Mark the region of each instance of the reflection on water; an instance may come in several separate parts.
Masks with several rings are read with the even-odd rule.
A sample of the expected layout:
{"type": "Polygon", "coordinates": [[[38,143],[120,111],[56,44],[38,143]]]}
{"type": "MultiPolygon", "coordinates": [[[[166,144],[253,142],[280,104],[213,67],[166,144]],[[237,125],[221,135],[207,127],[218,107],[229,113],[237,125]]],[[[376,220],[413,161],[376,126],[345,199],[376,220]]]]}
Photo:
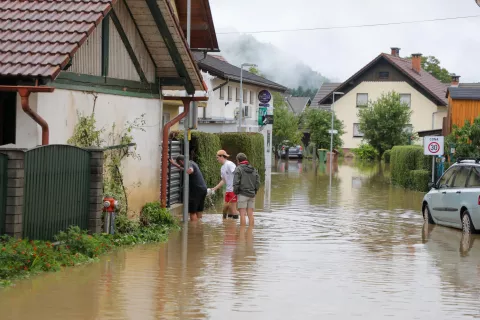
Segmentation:
{"type": "Polygon", "coordinates": [[[269,210],[261,210],[265,204],[262,188],[256,200],[257,218],[255,228],[241,227],[233,220],[222,221],[221,215],[205,215],[204,221],[189,224],[187,228],[172,234],[168,243],[130,248],[102,258],[101,262],[19,282],[16,287],[0,291],[0,319],[232,319],[386,319],[465,319],[480,316],[480,241],[474,236],[465,237],[459,231],[437,226],[424,226],[419,212],[423,194],[400,189],[387,184],[389,168],[345,161],[334,168],[331,194],[329,190],[329,167],[291,159],[278,162],[272,170],[270,204],[269,210]]]}

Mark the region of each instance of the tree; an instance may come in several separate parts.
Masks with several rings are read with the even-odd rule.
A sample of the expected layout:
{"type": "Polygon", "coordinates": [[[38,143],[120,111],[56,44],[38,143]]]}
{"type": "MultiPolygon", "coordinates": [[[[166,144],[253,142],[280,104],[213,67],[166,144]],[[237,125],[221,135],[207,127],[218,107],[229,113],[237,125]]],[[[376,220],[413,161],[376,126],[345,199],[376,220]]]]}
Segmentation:
{"type": "MultiPolygon", "coordinates": [[[[310,133],[310,138],[311,142],[315,143],[317,148],[330,149],[331,136],[329,132],[331,129],[331,112],[329,111],[309,108],[306,112],[305,117],[305,126],[309,129],[310,133]]],[[[333,143],[333,148],[336,149],[340,148],[343,144],[341,137],[344,133],[344,126],[343,122],[334,117],[334,130],[338,130],[338,134],[334,134],[333,143]]]]}
{"type": "Polygon", "coordinates": [[[289,110],[287,105],[282,95],[277,92],[273,92],[274,108],[273,138],[274,153],[277,155],[278,147],[282,144],[288,147],[298,145],[301,141],[302,136],[302,132],[298,130],[299,128],[299,118],[289,110]]]}
{"type": "Polygon", "coordinates": [[[263,77],[263,76],[260,72],[258,68],[251,66],[248,71],[251,73],[252,73],[259,76],[263,77]]]}
{"type": "Polygon", "coordinates": [[[401,103],[399,94],[392,91],[383,95],[374,102],[369,102],[367,107],[363,108],[359,112],[359,124],[360,130],[364,135],[363,139],[377,150],[380,158],[386,150],[390,150],[393,146],[406,144],[409,138],[409,134],[405,130],[410,123],[411,111],[410,107],[406,103],[401,103]]]}
{"type": "Polygon", "coordinates": [[[472,124],[469,120],[465,120],[463,127],[460,127],[454,124],[451,134],[446,137],[445,149],[445,153],[449,155],[449,147],[451,144],[455,144],[455,156],[458,158],[470,157],[477,158],[480,156],[480,117],[476,117],[472,124]]]}
{"type": "MultiPolygon", "coordinates": [[[[441,67],[440,64],[440,60],[438,59],[434,56],[422,56],[421,61],[421,66],[425,71],[430,72],[433,76],[439,80],[444,83],[451,83],[451,77],[450,72],[446,69],[441,67]]],[[[407,58],[409,59],[413,58],[411,56],[407,58]]]]}

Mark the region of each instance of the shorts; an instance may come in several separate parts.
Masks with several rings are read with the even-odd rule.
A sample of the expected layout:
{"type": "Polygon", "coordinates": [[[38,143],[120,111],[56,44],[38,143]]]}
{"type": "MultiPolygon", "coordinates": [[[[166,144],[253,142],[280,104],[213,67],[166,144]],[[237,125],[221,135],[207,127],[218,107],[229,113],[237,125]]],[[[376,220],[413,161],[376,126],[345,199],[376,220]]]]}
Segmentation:
{"type": "Polygon", "coordinates": [[[207,191],[205,191],[201,190],[192,197],[190,197],[188,205],[188,212],[190,213],[194,213],[203,212],[204,210],[205,199],[207,194],[207,191]]]}
{"type": "Polygon", "coordinates": [[[255,201],[255,197],[249,197],[242,195],[238,195],[238,206],[237,204],[238,209],[254,209],[255,201]]]}
{"type": "Polygon", "coordinates": [[[237,196],[232,192],[226,192],[225,195],[225,203],[236,203],[237,201],[237,196]]]}

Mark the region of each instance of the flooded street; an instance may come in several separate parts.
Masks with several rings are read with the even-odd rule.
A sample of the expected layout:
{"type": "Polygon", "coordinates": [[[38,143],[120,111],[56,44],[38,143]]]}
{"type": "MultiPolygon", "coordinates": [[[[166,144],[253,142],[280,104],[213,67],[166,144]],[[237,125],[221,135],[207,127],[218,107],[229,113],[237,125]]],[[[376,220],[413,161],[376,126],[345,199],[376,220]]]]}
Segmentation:
{"type": "Polygon", "coordinates": [[[264,211],[263,190],[256,199],[256,227],[240,227],[235,220],[222,221],[221,215],[206,215],[202,221],[172,234],[168,243],[130,248],[102,258],[100,262],[19,282],[16,287],[0,291],[0,319],[139,319],[353,319],[463,319],[480,318],[480,239],[463,238],[460,231],[437,226],[425,231],[420,211],[423,194],[393,187],[386,183],[388,169],[370,165],[340,164],[329,191],[328,168],[314,168],[311,162],[291,160],[278,162],[272,176],[271,206],[264,211]]]}

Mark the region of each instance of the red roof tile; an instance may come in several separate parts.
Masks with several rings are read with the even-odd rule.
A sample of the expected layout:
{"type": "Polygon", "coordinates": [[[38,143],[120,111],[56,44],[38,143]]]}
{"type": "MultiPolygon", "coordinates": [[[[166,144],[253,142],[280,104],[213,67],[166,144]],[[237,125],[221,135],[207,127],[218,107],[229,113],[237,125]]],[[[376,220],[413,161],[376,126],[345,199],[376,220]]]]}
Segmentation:
{"type": "Polygon", "coordinates": [[[115,0],[0,0],[0,76],[49,77],[54,79],[65,66],[73,55],[102,20],[105,14],[109,12],[115,0]]]}

